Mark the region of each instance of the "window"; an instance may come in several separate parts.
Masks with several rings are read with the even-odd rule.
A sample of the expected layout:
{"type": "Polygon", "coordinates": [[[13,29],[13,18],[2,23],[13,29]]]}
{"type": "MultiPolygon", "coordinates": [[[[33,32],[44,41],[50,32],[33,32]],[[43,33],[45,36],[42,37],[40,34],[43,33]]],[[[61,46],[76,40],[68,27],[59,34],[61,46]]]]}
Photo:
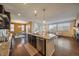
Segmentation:
{"type": "Polygon", "coordinates": [[[57,31],[60,32],[66,32],[70,30],[70,23],[72,22],[67,22],[63,23],[58,23],[49,25],[49,32],[51,32],[56,33],[57,31]]]}
{"type": "Polygon", "coordinates": [[[57,24],[52,24],[54,25],[49,25],[49,31],[52,32],[56,32],[57,30],[57,24]]]}
{"type": "Polygon", "coordinates": [[[58,31],[69,31],[70,29],[70,23],[62,23],[58,24],[58,31]]]}
{"type": "Polygon", "coordinates": [[[33,32],[39,32],[40,30],[40,25],[42,24],[38,23],[34,23],[33,26],[33,32]]]}
{"type": "Polygon", "coordinates": [[[24,25],[22,25],[21,29],[22,27],[22,31],[24,31],[24,25]]]}
{"type": "Polygon", "coordinates": [[[14,24],[11,24],[10,27],[10,31],[13,32],[14,32],[14,24]]]}

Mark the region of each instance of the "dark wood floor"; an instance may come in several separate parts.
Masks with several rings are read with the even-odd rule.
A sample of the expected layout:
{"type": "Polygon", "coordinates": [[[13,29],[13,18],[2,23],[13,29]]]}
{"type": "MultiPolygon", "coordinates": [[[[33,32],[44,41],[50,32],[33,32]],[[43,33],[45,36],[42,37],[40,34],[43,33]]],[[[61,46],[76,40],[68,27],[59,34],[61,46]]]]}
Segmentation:
{"type": "Polygon", "coordinates": [[[55,47],[55,51],[53,55],[56,56],[79,56],[79,42],[76,41],[76,39],[69,38],[65,38],[61,37],[55,40],[54,41],[55,47]]]}
{"type": "MultiPolygon", "coordinates": [[[[78,56],[79,54],[79,42],[78,42],[74,39],[70,38],[66,38],[60,37],[59,38],[54,40],[55,47],[55,51],[53,55],[54,56],[78,56]]],[[[30,56],[30,55],[27,50],[27,49],[23,46],[27,44],[27,42],[24,42],[23,39],[17,39],[13,42],[15,43],[14,46],[14,47],[11,51],[10,56],[30,56]]],[[[39,53],[37,53],[33,56],[43,56],[39,53]]]]}
{"type": "MultiPolygon", "coordinates": [[[[25,47],[26,44],[27,46],[27,42],[25,42],[25,38],[18,38],[20,39],[15,39],[13,43],[14,43],[13,47],[10,52],[10,56],[30,56],[30,55],[25,47]]],[[[39,53],[37,53],[33,56],[41,56],[41,54],[39,53]]]]}

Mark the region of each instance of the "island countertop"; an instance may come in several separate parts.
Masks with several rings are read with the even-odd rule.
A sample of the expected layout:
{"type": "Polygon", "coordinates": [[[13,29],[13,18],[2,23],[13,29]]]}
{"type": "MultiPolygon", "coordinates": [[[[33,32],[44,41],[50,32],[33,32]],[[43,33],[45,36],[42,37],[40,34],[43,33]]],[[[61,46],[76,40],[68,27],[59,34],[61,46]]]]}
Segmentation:
{"type": "Polygon", "coordinates": [[[52,34],[42,35],[30,33],[28,33],[28,34],[39,37],[47,40],[48,39],[55,38],[58,37],[54,34],[52,34]]]}

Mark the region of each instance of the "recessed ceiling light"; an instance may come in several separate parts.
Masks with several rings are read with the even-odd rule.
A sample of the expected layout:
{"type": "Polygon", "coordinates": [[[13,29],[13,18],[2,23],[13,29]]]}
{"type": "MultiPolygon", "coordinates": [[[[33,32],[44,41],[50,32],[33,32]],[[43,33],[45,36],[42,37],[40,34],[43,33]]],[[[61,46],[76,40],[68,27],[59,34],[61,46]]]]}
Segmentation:
{"type": "Polygon", "coordinates": [[[43,21],[44,24],[46,24],[46,21],[43,21]]]}
{"type": "Polygon", "coordinates": [[[20,12],[19,14],[18,12],[18,16],[21,16],[20,12]]]}
{"type": "Polygon", "coordinates": [[[35,15],[37,12],[35,9],[34,11],[35,15]]]}

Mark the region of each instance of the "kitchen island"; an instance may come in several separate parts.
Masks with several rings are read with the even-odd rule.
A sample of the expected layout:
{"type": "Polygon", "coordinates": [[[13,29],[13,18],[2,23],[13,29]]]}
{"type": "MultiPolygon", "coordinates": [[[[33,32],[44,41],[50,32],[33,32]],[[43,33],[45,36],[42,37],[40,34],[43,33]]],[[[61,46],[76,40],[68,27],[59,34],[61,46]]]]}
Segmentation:
{"type": "Polygon", "coordinates": [[[45,56],[49,56],[53,55],[53,54],[55,50],[54,43],[54,39],[58,38],[57,37],[57,36],[53,34],[49,34],[45,36],[41,35],[38,35],[30,33],[28,35],[28,40],[30,44],[38,50],[41,54],[45,56]]]}

